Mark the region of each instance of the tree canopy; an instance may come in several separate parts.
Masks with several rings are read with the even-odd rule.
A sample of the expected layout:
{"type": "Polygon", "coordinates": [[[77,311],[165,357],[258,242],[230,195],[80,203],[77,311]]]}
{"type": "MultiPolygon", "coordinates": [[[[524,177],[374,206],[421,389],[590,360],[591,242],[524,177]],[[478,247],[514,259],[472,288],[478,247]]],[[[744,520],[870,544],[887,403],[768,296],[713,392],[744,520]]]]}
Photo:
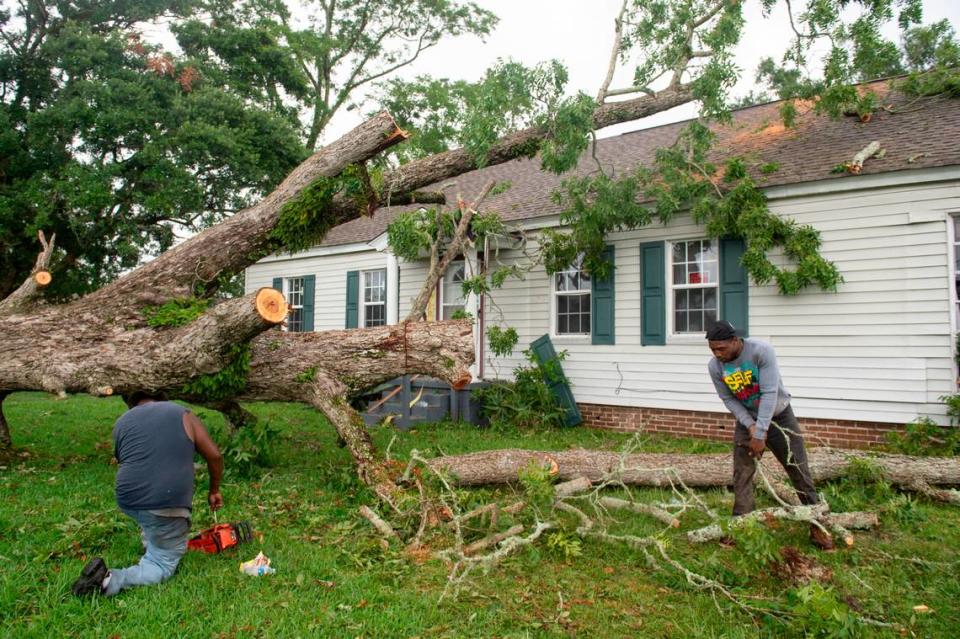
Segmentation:
{"type": "Polygon", "coordinates": [[[187,235],[252,204],[282,180],[307,155],[335,114],[361,100],[356,90],[411,62],[442,38],[462,33],[486,34],[495,22],[493,14],[467,2],[439,1],[356,0],[313,3],[301,25],[281,1],[159,0],[95,2],[30,1],[5,1],[0,14],[0,298],[12,291],[33,268],[37,230],[57,233],[56,275],[49,296],[90,292],[142,260],[170,248],[178,234],[187,235]],[[167,29],[175,36],[179,52],[167,51],[142,36],[142,31],[167,29]]]}

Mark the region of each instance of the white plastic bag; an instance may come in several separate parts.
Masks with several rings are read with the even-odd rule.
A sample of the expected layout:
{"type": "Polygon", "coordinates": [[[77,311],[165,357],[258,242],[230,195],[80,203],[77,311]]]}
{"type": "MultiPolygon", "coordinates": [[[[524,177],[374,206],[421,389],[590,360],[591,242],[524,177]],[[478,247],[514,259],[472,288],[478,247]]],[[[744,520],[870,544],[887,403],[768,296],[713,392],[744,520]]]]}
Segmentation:
{"type": "Polygon", "coordinates": [[[270,566],[271,560],[260,551],[254,559],[240,563],[240,572],[252,576],[261,576],[267,574],[271,574],[275,573],[275,569],[270,566]]]}

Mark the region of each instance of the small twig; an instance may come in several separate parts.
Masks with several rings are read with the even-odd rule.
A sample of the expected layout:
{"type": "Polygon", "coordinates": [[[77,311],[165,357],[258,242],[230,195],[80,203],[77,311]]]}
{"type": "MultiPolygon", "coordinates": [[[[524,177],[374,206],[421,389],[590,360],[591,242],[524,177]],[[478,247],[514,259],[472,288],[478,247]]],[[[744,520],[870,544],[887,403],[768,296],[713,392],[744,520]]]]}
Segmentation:
{"type": "Polygon", "coordinates": [[[366,505],[362,505],[359,509],[360,514],[369,521],[382,536],[389,540],[395,540],[399,541],[400,537],[390,524],[380,517],[366,505]]]}
{"type": "Polygon", "coordinates": [[[523,532],[524,528],[523,524],[517,524],[502,532],[491,535],[471,543],[464,547],[463,552],[464,556],[470,556],[495,545],[511,537],[518,535],[523,532]]]}
{"type": "Polygon", "coordinates": [[[612,497],[604,497],[600,499],[600,504],[607,508],[621,509],[630,510],[637,513],[647,514],[668,526],[675,528],[680,527],[680,521],[676,517],[654,505],[645,503],[632,502],[612,497]]]}

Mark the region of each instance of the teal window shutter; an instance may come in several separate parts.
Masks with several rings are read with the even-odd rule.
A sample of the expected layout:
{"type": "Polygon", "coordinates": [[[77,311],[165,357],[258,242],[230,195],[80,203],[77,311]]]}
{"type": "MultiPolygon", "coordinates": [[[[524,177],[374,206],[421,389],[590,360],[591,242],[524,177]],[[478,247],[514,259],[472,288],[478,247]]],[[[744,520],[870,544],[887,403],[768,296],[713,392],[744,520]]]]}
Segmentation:
{"type": "Polygon", "coordinates": [[[272,288],[283,293],[283,278],[273,278],[272,283],[272,288]]]}
{"type": "Polygon", "coordinates": [[[664,267],[665,247],[665,242],[652,242],[640,244],[641,292],[641,345],[666,345],[666,284],[664,267]]]}
{"type": "Polygon", "coordinates": [[[346,315],[345,328],[357,328],[359,324],[359,289],[360,271],[349,271],[346,275],[346,315]]]}
{"type": "Polygon", "coordinates": [[[565,410],[565,425],[574,426],[582,422],[582,417],[574,399],[572,392],[563,371],[549,335],[544,335],[532,343],[530,347],[546,379],[547,386],[557,401],[565,410]]]}
{"type": "Polygon", "coordinates": [[[302,331],[307,332],[314,331],[315,286],[316,275],[307,275],[303,277],[304,288],[303,290],[302,313],[302,331]]]}
{"type": "Polygon", "coordinates": [[[591,294],[592,308],[591,329],[592,345],[610,345],[615,344],[615,277],[614,273],[615,261],[614,257],[615,253],[614,246],[609,245],[604,248],[603,256],[610,268],[608,277],[602,280],[591,278],[591,294]]]}
{"type": "Polygon", "coordinates": [[[720,239],[720,317],[730,322],[746,336],[749,332],[748,319],[748,296],[749,282],[746,270],[740,262],[745,251],[745,245],[742,239],[720,239]]]}

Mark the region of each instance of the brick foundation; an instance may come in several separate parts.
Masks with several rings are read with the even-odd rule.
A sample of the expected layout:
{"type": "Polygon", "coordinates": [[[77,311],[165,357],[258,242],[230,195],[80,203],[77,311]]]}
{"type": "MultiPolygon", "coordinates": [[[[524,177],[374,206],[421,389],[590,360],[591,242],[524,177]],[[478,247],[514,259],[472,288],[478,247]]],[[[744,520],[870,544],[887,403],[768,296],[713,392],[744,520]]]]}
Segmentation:
{"type": "MultiPolygon", "coordinates": [[[[643,429],[647,432],[660,433],[721,441],[731,441],[734,420],[728,413],[620,406],[578,403],[586,426],[628,432],[643,429]]],[[[902,429],[902,426],[886,423],[828,419],[797,418],[804,432],[806,442],[810,445],[827,445],[852,448],[868,448],[886,442],[886,433],[902,429]]]]}

